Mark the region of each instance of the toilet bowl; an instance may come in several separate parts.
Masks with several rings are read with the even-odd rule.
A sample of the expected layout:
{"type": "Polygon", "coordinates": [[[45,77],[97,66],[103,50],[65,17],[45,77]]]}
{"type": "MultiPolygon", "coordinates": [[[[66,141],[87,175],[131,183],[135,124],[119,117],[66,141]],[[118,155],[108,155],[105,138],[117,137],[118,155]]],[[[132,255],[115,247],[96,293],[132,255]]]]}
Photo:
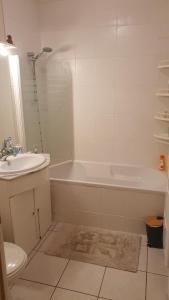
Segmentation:
{"type": "Polygon", "coordinates": [[[5,254],[6,266],[7,278],[9,287],[13,285],[15,281],[20,275],[26,266],[27,260],[27,255],[23,249],[16,245],[11,243],[5,242],[4,243],[4,250],[5,254]]]}

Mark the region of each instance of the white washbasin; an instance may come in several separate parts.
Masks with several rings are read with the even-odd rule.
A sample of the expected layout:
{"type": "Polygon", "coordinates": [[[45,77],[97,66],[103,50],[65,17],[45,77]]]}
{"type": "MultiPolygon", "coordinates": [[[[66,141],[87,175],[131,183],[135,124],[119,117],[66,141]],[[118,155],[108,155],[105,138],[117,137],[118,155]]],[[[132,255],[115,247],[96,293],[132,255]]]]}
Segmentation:
{"type": "Polygon", "coordinates": [[[0,175],[17,174],[23,172],[27,172],[35,169],[42,165],[45,162],[46,158],[42,155],[40,154],[27,153],[23,154],[20,154],[15,157],[13,156],[9,156],[7,159],[7,161],[0,161],[0,175]]]}

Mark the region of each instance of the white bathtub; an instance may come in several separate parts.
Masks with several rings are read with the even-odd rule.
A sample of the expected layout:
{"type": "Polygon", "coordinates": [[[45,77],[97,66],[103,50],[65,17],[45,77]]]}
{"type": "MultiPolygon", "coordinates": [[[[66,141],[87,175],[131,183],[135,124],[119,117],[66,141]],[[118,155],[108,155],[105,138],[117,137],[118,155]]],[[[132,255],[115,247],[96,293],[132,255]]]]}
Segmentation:
{"type": "Polygon", "coordinates": [[[144,233],[144,218],[148,215],[163,215],[164,207],[164,198],[167,187],[167,179],[165,174],[159,171],[154,169],[135,166],[89,162],[77,161],[69,161],[56,165],[50,166],[50,174],[52,197],[52,203],[53,213],[55,221],[68,222],[80,224],[97,226],[117,230],[144,233]]]}

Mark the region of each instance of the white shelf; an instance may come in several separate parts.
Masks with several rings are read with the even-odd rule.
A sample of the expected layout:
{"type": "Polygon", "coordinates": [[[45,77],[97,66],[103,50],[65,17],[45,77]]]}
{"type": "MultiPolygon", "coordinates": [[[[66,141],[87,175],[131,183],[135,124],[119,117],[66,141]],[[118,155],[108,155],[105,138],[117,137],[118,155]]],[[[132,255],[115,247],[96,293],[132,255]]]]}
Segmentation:
{"type": "Polygon", "coordinates": [[[161,117],[157,116],[153,117],[157,120],[167,122],[169,122],[169,118],[161,117]]]}
{"type": "Polygon", "coordinates": [[[156,112],[158,113],[154,116],[154,120],[155,119],[159,121],[169,122],[169,112],[167,111],[165,112],[156,112]]]}
{"type": "Polygon", "coordinates": [[[169,67],[169,61],[161,61],[159,65],[158,64],[158,69],[168,69],[169,67]]]}
{"type": "Polygon", "coordinates": [[[169,144],[169,135],[166,133],[161,133],[159,134],[154,134],[154,138],[158,140],[160,142],[166,143],[169,144]]]}
{"type": "Polygon", "coordinates": [[[161,140],[155,139],[155,142],[162,144],[169,145],[169,142],[161,140]]]}
{"type": "Polygon", "coordinates": [[[169,90],[165,89],[167,90],[159,90],[156,94],[156,96],[161,97],[169,97],[169,90]]]}

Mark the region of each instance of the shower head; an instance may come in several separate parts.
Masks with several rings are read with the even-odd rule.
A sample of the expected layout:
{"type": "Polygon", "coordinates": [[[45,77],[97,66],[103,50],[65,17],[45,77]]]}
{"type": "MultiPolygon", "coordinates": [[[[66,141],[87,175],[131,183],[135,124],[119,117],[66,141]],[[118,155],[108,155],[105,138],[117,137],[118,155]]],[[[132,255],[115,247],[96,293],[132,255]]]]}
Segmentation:
{"type": "Polygon", "coordinates": [[[44,47],[40,53],[35,56],[35,60],[36,60],[45,53],[48,53],[52,52],[52,48],[48,47],[44,47]]]}
{"type": "Polygon", "coordinates": [[[48,47],[44,47],[41,52],[36,55],[35,54],[34,52],[28,52],[27,55],[30,60],[35,61],[41,56],[45,53],[51,53],[52,52],[52,48],[48,47]]]}

